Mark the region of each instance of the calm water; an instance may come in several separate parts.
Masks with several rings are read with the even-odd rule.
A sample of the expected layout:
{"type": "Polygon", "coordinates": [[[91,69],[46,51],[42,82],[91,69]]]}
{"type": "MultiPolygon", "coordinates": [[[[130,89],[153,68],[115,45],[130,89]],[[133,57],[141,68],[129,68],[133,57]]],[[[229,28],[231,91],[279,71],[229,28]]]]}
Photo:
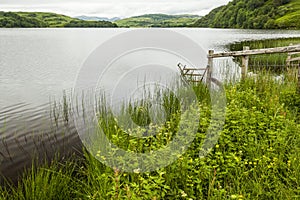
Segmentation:
{"type": "MultiPolygon", "coordinates": [[[[70,91],[74,85],[78,72],[86,59],[100,44],[121,33],[128,31],[128,29],[0,29],[0,135],[1,139],[0,146],[0,165],[1,173],[13,178],[18,170],[19,172],[25,164],[30,164],[34,154],[43,157],[51,157],[55,151],[71,152],[80,147],[80,142],[72,125],[65,126],[61,122],[59,126],[50,120],[51,115],[49,102],[54,99],[59,100],[62,96],[63,90],[70,91]],[[61,132],[68,133],[62,136],[61,132]],[[66,150],[65,146],[69,146],[66,150]]],[[[234,30],[212,29],[171,29],[190,38],[200,45],[206,53],[210,49],[217,51],[226,51],[226,44],[243,40],[289,37],[300,37],[300,31],[274,30],[234,30]]],[[[128,80],[135,81],[135,76],[128,76],[128,80]]]]}

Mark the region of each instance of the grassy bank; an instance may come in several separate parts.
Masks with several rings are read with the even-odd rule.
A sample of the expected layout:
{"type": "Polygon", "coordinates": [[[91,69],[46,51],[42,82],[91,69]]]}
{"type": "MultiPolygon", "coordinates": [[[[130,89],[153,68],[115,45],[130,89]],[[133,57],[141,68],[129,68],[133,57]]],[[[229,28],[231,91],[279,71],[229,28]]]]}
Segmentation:
{"type": "MultiPolygon", "coordinates": [[[[255,80],[250,78],[236,84],[229,84],[225,86],[227,99],[225,124],[217,144],[206,157],[200,159],[199,154],[202,150],[201,145],[211,120],[211,106],[208,100],[208,91],[201,84],[194,87],[198,97],[202,97],[199,103],[201,110],[201,116],[196,137],[185,154],[179,157],[173,164],[153,172],[142,173],[137,170],[132,173],[126,173],[119,170],[106,167],[87,152],[84,159],[76,160],[71,159],[66,163],[60,163],[56,161],[49,165],[32,170],[26,173],[17,186],[1,187],[1,199],[295,199],[300,198],[300,128],[299,121],[300,95],[296,93],[296,82],[294,74],[286,74],[285,82],[281,84],[274,81],[271,75],[265,74],[255,80]]],[[[157,149],[169,142],[172,138],[173,133],[179,114],[178,109],[170,110],[169,126],[162,125],[163,129],[157,129],[159,134],[156,138],[162,140],[140,143],[138,139],[131,138],[124,140],[124,133],[114,127],[114,120],[106,116],[101,116],[108,122],[106,128],[108,129],[114,142],[126,149],[138,152],[148,151],[145,147],[157,149]]],[[[169,108],[176,106],[178,102],[172,101],[169,96],[164,102],[169,102],[169,108]]],[[[139,116],[147,116],[140,112],[130,112],[139,116]]]]}

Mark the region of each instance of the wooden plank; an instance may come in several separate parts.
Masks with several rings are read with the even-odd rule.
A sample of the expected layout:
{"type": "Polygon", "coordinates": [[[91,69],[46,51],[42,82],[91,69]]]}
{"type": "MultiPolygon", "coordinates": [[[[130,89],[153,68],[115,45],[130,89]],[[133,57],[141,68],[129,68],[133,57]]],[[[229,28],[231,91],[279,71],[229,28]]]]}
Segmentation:
{"type": "Polygon", "coordinates": [[[295,55],[300,54],[300,52],[294,52],[290,53],[287,54],[291,55],[295,55]]]}
{"type": "Polygon", "coordinates": [[[189,80],[190,82],[199,83],[203,81],[200,80],[189,80]]]}
{"type": "Polygon", "coordinates": [[[206,70],[206,68],[183,68],[183,70],[206,70]]]}
{"type": "Polygon", "coordinates": [[[238,51],[232,52],[214,53],[208,55],[208,58],[212,58],[231,57],[244,56],[255,55],[264,54],[283,53],[287,53],[300,52],[300,45],[294,45],[292,46],[281,47],[275,48],[258,49],[252,50],[238,51]]]}
{"type": "Polygon", "coordinates": [[[298,58],[291,58],[287,61],[289,62],[300,61],[300,57],[296,57],[298,58]]]}
{"type": "Polygon", "coordinates": [[[203,76],[203,74],[184,74],[187,76],[203,76]]]}

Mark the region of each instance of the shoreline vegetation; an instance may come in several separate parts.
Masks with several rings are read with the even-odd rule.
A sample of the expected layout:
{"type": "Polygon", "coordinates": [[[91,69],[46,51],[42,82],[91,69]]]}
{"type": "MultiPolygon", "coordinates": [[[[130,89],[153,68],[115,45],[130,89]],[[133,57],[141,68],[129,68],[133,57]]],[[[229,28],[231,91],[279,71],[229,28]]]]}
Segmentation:
{"type": "MultiPolygon", "coordinates": [[[[185,154],[181,156],[172,164],[156,171],[141,173],[138,169],[134,172],[129,173],[107,167],[86,151],[83,159],[73,158],[63,162],[54,159],[50,164],[37,167],[33,166],[21,177],[16,185],[9,184],[0,188],[0,198],[5,199],[120,199],[272,199],[291,199],[300,197],[300,163],[299,159],[300,145],[300,132],[299,117],[300,95],[296,91],[296,82],[294,74],[290,72],[285,74],[284,83],[279,83],[273,80],[271,75],[266,73],[254,79],[250,78],[238,83],[226,83],[225,88],[227,99],[225,124],[218,142],[207,156],[203,158],[199,158],[199,152],[203,151],[201,146],[210,122],[211,106],[208,101],[209,97],[207,88],[203,84],[193,85],[200,98],[198,103],[201,109],[201,117],[195,139],[185,154]]],[[[110,135],[108,136],[114,143],[129,151],[142,152],[161,148],[172,140],[173,130],[176,125],[177,114],[173,112],[175,119],[167,122],[169,126],[162,129],[158,135],[150,137],[146,143],[143,138],[139,139],[126,136],[116,125],[112,118],[106,118],[106,128],[110,135]]],[[[144,131],[140,128],[130,130],[137,134],[144,131]]],[[[96,156],[106,159],[101,156],[100,150],[96,156]]]]}
{"type": "MultiPolygon", "coordinates": [[[[225,124],[221,132],[218,142],[207,156],[201,158],[198,153],[203,151],[201,143],[205,137],[211,121],[211,111],[210,94],[207,87],[201,83],[193,85],[201,112],[201,116],[195,138],[185,154],[181,155],[173,164],[155,171],[142,173],[138,170],[128,173],[107,167],[86,151],[83,158],[72,157],[63,162],[56,160],[42,166],[33,166],[25,172],[16,185],[10,184],[0,187],[0,198],[5,199],[124,199],[188,199],[235,199],[239,200],[248,199],[296,199],[300,198],[300,101],[300,95],[297,91],[296,69],[282,72],[285,78],[281,82],[274,80],[273,71],[259,70],[257,78],[249,77],[242,81],[230,80],[224,83],[224,87],[227,99],[225,124]]],[[[163,97],[164,109],[168,110],[166,123],[160,127],[152,126],[153,129],[158,130],[158,136],[152,136],[148,139],[130,137],[117,126],[113,118],[106,114],[107,110],[103,108],[104,113],[99,112],[99,124],[103,125],[113,143],[129,151],[138,152],[145,152],[162,148],[171,141],[175,133],[179,117],[182,113],[178,113],[178,102],[171,94],[163,97]]],[[[292,41],[296,42],[300,40],[294,38],[286,40],[247,41],[230,45],[230,49],[239,49],[245,44],[252,47],[272,47],[271,45],[284,45],[292,41]]],[[[130,116],[137,120],[138,124],[148,124],[147,104],[137,105],[130,109],[130,116]]],[[[141,128],[129,130],[135,135],[144,132],[141,128]]],[[[189,127],[190,121],[186,120],[182,127],[189,127]]],[[[104,159],[99,151],[96,156],[104,159]]]]}

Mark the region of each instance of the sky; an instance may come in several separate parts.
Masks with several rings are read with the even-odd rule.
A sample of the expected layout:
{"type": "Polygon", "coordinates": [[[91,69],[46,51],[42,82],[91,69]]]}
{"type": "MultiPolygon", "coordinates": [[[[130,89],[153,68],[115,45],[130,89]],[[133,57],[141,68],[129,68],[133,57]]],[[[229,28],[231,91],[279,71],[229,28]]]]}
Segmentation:
{"type": "Polygon", "coordinates": [[[208,13],[214,8],[226,4],[231,0],[0,0],[0,11],[29,11],[52,12],[68,15],[72,17],[82,15],[104,17],[112,18],[113,17],[118,17],[122,18],[139,15],[156,13],[173,14],[196,14],[202,16],[208,13]]]}

